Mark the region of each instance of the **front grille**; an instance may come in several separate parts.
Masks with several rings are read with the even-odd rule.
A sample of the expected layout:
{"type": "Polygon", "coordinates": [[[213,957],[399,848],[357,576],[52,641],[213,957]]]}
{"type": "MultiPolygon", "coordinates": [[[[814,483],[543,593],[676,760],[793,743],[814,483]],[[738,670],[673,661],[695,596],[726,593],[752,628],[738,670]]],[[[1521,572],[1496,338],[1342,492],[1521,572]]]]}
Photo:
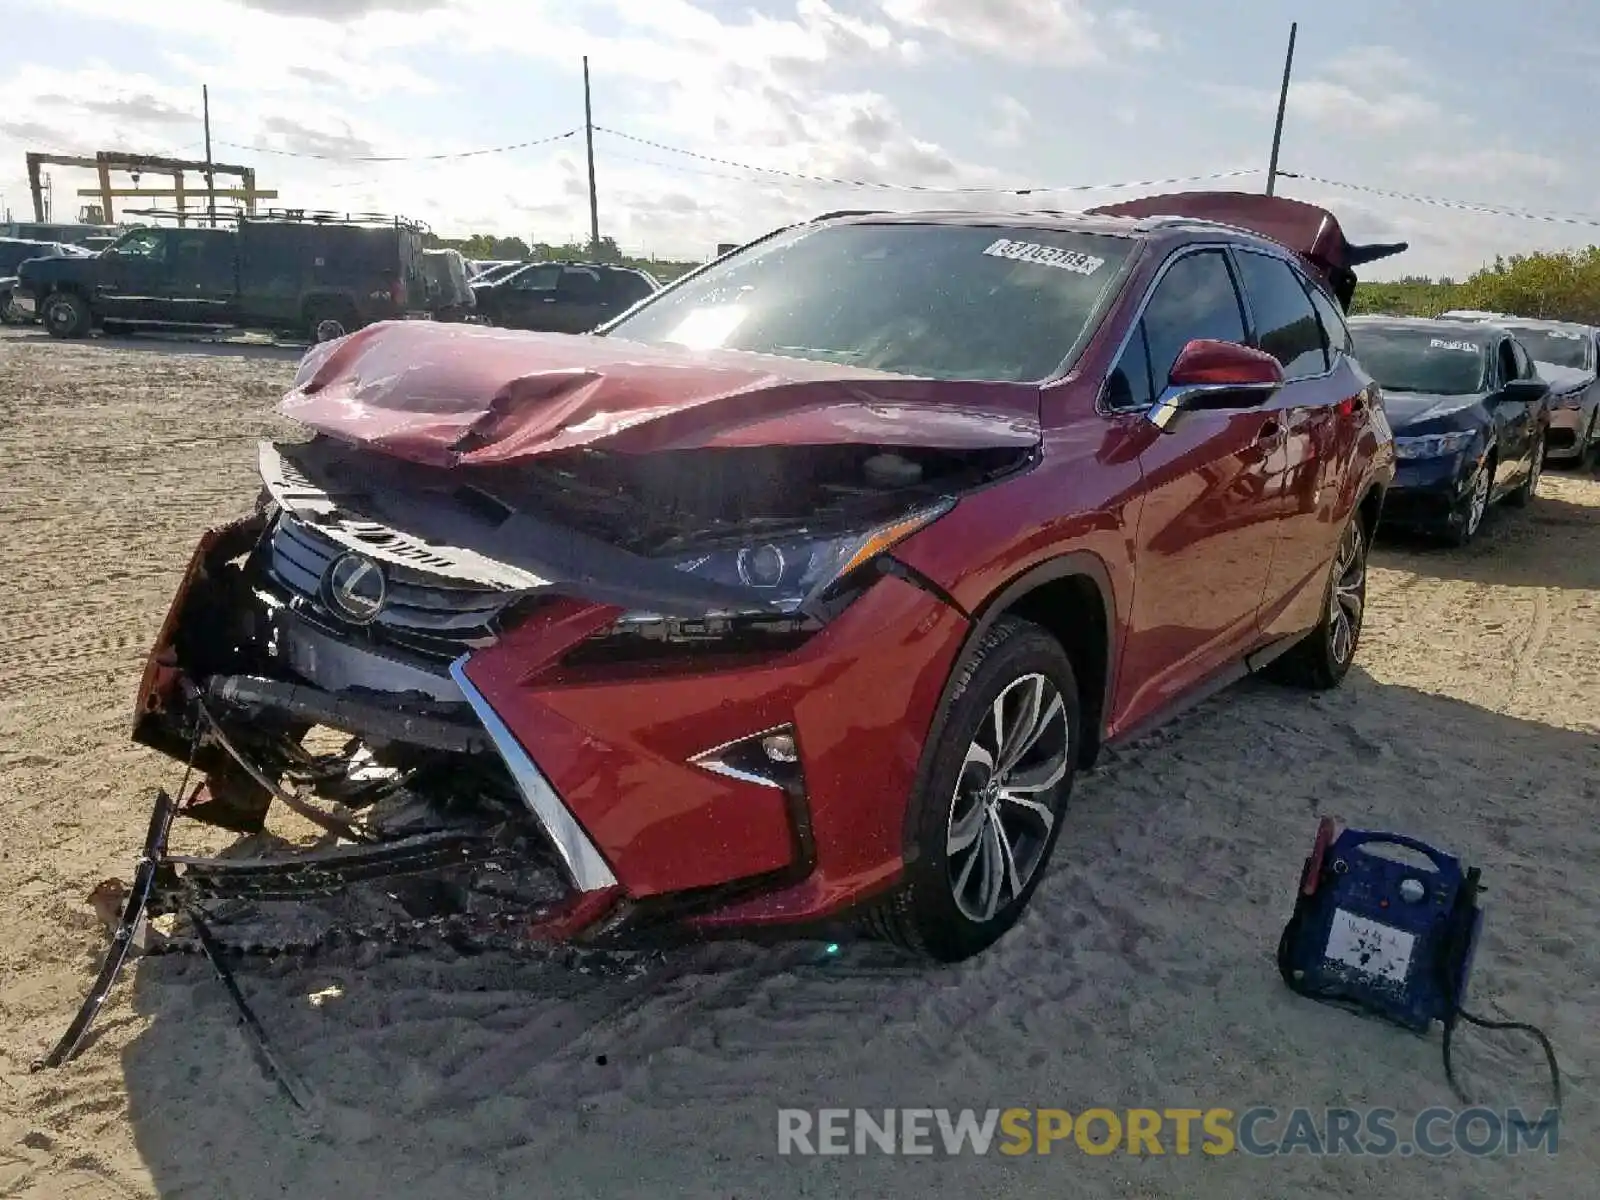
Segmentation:
{"type": "Polygon", "coordinates": [[[370,624],[358,626],[345,623],[322,601],[322,580],[325,569],[348,549],[292,515],[281,515],[271,537],[269,569],[273,578],[298,598],[322,624],[345,632],[352,638],[368,638],[442,661],[450,661],[472,648],[492,643],[497,635],[496,621],[513,597],[505,591],[456,581],[433,573],[384,563],[388,597],[381,612],[370,624]]]}

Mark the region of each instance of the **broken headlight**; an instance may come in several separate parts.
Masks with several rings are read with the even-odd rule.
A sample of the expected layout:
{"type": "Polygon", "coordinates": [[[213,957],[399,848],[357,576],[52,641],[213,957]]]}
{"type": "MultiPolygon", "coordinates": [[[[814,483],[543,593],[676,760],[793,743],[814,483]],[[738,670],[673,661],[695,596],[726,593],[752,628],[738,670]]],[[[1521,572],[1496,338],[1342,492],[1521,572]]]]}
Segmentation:
{"type": "Polygon", "coordinates": [[[954,498],[947,498],[864,531],[832,536],[806,535],[753,540],[743,545],[698,552],[684,557],[674,564],[678,569],[720,584],[749,589],[765,602],[776,602],[782,611],[793,611],[826,591],[833,584],[948,512],[955,504],[954,498]]]}

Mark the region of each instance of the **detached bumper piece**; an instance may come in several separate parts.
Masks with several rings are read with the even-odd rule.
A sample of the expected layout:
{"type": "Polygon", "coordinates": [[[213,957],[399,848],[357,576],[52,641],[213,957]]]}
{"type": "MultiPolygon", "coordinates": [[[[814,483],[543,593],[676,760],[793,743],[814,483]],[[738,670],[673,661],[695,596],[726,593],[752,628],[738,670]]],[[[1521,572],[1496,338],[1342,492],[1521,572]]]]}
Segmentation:
{"type": "Polygon", "coordinates": [[[33,1068],[57,1068],[77,1055],[127,959],[133,954],[198,953],[207,959],[236,1007],[263,1064],[293,1104],[305,1108],[311,1093],[275,1053],[225,961],[228,953],[285,954],[346,942],[404,943],[429,935],[470,951],[583,939],[613,926],[622,891],[580,830],[562,826],[558,799],[531,788],[539,777],[530,762],[499,760],[503,731],[485,706],[486,731],[426,718],[389,716],[381,731],[404,743],[398,766],[381,766],[359,737],[335,755],[312,756],[291,739],[276,738],[264,714],[289,712],[309,724],[334,717],[323,695],[263,679],[214,677],[204,691],[183,680],[179,687],[194,730],[191,759],[211,754],[212,774],[181,800],[159,792],[131,887],[109,880],[91,898],[112,928],[111,943],[91,990],[64,1036],[33,1068]],[[170,835],[178,816],[239,829],[217,820],[214,811],[240,779],[322,828],[316,844],[236,857],[203,858],[170,852],[170,835]],[[339,797],[331,812],[289,788],[295,779],[325,800],[339,797]]]}

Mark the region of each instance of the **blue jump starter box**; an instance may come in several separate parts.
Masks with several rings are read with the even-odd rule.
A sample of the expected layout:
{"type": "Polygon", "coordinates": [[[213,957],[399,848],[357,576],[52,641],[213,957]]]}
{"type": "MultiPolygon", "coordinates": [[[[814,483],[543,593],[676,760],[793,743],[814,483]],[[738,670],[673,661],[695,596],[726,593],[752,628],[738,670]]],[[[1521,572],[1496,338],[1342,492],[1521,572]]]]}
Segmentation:
{"type": "Polygon", "coordinates": [[[1463,1004],[1482,923],[1478,867],[1465,868],[1460,860],[1410,837],[1348,828],[1336,834],[1332,819],[1323,818],[1305,867],[1292,916],[1280,940],[1277,963],[1289,988],[1311,998],[1355,1007],[1422,1034],[1436,1021],[1452,1026],[1463,1004]]]}

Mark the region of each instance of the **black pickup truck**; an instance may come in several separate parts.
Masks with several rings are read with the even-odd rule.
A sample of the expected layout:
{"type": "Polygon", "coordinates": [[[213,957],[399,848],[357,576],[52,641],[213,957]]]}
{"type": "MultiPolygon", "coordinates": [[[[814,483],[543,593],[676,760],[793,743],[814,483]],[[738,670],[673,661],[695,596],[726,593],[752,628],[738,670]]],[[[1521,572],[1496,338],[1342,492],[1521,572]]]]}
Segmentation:
{"type": "Polygon", "coordinates": [[[238,219],[231,227],[145,227],[132,230],[91,258],[33,259],[19,266],[17,296],[29,298],[50,335],[66,338],[86,336],[93,328],[250,328],[302,334],[314,341],[330,340],[363,325],[427,310],[428,289],[423,268],[423,231],[419,225],[393,218],[328,219],[292,213],[238,219]]]}

